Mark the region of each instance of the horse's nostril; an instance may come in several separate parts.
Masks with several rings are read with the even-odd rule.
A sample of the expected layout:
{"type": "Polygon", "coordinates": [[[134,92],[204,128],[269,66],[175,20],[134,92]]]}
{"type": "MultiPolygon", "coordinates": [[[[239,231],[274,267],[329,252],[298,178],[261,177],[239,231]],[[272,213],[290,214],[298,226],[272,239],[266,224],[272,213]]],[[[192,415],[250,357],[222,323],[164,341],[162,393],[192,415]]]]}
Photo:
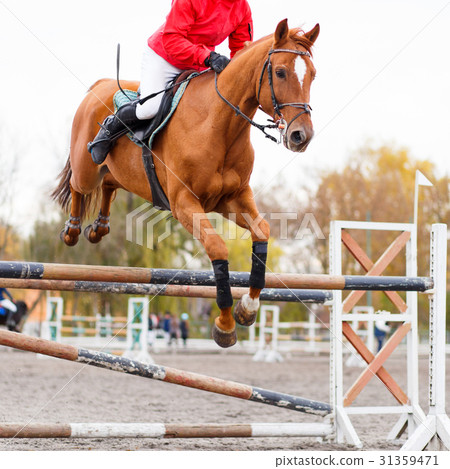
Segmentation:
{"type": "Polygon", "coordinates": [[[301,131],[293,131],[291,135],[291,139],[293,142],[294,143],[298,145],[306,141],[306,136],[305,132],[301,131]]]}

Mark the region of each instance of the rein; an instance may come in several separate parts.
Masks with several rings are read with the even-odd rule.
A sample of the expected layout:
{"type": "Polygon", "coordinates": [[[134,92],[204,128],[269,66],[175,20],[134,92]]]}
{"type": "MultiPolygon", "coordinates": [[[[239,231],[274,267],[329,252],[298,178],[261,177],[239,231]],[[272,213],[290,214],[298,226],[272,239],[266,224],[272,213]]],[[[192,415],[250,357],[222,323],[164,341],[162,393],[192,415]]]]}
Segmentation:
{"type": "Polygon", "coordinates": [[[235,113],[243,118],[252,125],[262,131],[266,137],[275,142],[280,143],[282,137],[287,131],[293,122],[299,117],[304,114],[311,114],[312,109],[309,103],[279,103],[276,98],[273,83],[273,78],[271,58],[272,54],[284,52],[291,53],[301,56],[311,57],[311,55],[307,52],[288,49],[271,49],[263,66],[260,77],[257,98],[258,103],[261,110],[263,110],[259,102],[260,95],[264,73],[267,68],[268,80],[270,89],[273,108],[275,113],[280,118],[276,121],[270,121],[274,124],[262,125],[257,123],[243,113],[238,106],[235,106],[231,103],[222,95],[218,89],[217,80],[217,72],[215,75],[215,85],[216,91],[222,100],[235,111],[235,113]],[[283,115],[281,109],[288,106],[300,109],[302,109],[289,123],[287,126],[283,115]],[[280,132],[280,142],[274,137],[266,132],[266,130],[271,128],[277,128],[280,132]]]}
{"type": "Polygon", "coordinates": [[[215,85],[216,91],[220,98],[229,106],[235,111],[235,114],[240,116],[252,125],[257,128],[264,133],[265,136],[276,143],[279,141],[274,137],[266,132],[266,129],[271,128],[279,128],[278,124],[273,124],[263,125],[257,123],[242,112],[239,108],[239,106],[235,106],[224,97],[220,92],[218,88],[217,81],[217,77],[218,75],[216,71],[215,76],[215,85]]]}

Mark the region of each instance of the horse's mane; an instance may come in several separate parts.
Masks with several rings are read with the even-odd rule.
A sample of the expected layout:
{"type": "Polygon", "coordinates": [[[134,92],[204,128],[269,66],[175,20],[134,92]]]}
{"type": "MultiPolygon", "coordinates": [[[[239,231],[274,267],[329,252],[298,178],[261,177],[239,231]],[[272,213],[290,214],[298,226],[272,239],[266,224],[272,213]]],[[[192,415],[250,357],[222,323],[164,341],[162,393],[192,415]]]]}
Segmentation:
{"type": "MultiPolygon", "coordinates": [[[[313,43],[306,38],[303,29],[299,28],[294,28],[289,30],[289,38],[295,42],[298,45],[306,49],[306,50],[312,57],[312,51],[313,43]]],[[[273,34],[269,34],[253,42],[247,42],[244,48],[235,55],[240,55],[240,53],[248,51],[252,49],[256,46],[264,42],[268,42],[273,39],[273,34]]]]}

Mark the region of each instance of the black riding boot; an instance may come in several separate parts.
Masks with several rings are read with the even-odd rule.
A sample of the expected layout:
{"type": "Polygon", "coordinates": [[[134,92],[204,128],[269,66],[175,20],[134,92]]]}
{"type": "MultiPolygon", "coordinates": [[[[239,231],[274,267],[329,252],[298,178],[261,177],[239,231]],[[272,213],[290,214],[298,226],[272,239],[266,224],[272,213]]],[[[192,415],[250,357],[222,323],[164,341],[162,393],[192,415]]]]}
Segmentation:
{"type": "Polygon", "coordinates": [[[124,105],[114,114],[107,117],[101,126],[101,128],[93,141],[88,143],[88,151],[91,153],[93,161],[97,164],[101,164],[113,147],[116,140],[130,131],[141,121],[136,116],[136,108],[138,101],[136,100],[124,105]]]}

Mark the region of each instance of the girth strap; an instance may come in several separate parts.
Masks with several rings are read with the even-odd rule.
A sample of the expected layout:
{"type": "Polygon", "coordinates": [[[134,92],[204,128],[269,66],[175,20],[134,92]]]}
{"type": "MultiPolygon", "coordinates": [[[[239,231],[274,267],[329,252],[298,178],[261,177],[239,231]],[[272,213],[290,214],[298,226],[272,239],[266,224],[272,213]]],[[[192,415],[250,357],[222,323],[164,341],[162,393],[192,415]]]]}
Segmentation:
{"type": "Polygon", "coordinates": [[[152,204],[155,209],[162,210],[171,211],[170,204],[168,199],[165,193],[158,180],[152,152],[148,145],[144,144],[142,148],[142,156],[143,162],[147,177],[149,181],[151,190],[152,198],[152,204]]]}

